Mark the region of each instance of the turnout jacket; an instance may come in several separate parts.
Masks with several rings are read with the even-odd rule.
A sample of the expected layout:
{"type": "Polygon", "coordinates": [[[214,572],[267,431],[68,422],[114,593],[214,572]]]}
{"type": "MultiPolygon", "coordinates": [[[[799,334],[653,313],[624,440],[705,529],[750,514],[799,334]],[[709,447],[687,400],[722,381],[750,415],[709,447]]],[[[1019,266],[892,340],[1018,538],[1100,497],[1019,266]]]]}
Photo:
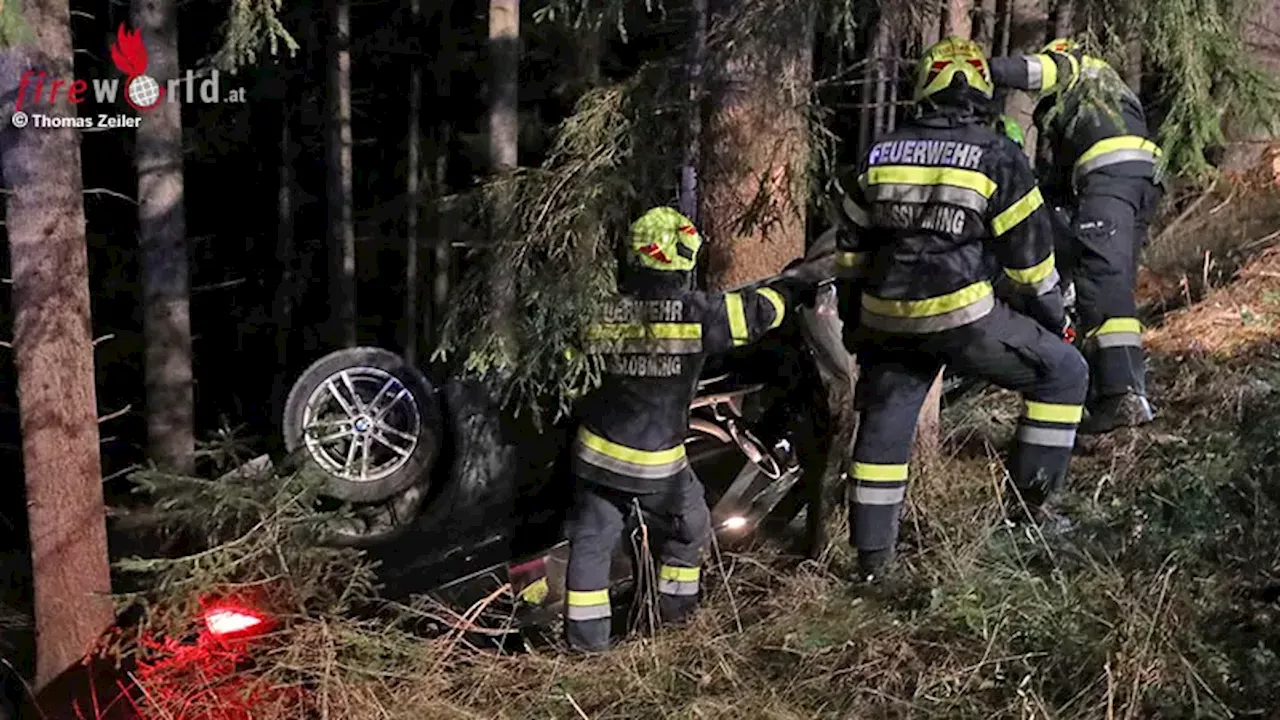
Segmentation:
{"type": "Polygon", "coordinates": [[[1046,194],[1055,202],[1064,203],[1076,194],[1091,192],[1115,195],[1139,204],[1142,190],[1129,181],[1135,178],[1155,180],[1160,149],[1151,139],[1141,101],[1110,65],[1096,57],[1059,53],[991,58],[990,65],[993,82],[999,86],[1049,94],[1035,107],[1034,122],[1043,135],[1040,147],[1049,149],[1042,157],[1040,180],[1046,194]]]}
{"type": "Polygon", "coordinates": [[[1016,310],[1030,315],[1056,333],[1065,325],[1049,212],[1025,156],[1014,142],[994,132],[974,114],[953,110],[932,110],[874,144],[856,170],[837,179],[835,195],[841,221],[838,232],[842,314],[848,325],[859,304],[862,327],[898,334],[936,333],[972,323],[990,313],[996,303],[991,278],[1002,272],[1011,291],[1005,299],[1016,310]]]}
{"type": "Polygon", "coordinates": [[[707,355],[750,343],[782,323],[790,303],[789,292],[781,283],[726,294],[689,291],[654,297],[621,296],[610,303],[585,332],[585,351],[603,359],[603,382],[586,396],[579,407],[580,428],[574,446],[574,473],[582,479],[635,494],[662,491],[665,482],[687,470],[688,464],[684,445],[689,427],[690,406],[707,355]]]}

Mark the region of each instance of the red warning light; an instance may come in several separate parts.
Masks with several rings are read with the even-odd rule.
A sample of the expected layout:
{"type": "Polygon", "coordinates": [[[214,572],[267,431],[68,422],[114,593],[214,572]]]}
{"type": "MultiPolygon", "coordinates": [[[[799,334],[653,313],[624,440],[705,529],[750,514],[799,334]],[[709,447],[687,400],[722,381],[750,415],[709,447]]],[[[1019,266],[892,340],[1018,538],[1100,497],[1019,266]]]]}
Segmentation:
{"type": "Polygon", "coordinates": [[[225,608],[214,608],[205,612],[204,617],[205,626],[210,634],[214,636],[234,635],[259,626],[264,623],[264,619],[258,615],[241,609],[225,608]]]}

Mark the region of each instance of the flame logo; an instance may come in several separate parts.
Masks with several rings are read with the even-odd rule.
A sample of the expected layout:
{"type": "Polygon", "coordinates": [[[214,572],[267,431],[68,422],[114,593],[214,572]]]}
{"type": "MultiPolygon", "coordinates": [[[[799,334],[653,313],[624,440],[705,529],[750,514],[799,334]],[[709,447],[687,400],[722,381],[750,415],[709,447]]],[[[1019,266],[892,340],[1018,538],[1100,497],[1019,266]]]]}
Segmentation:
{"type": "Polygon", "coordinates": [[[122,22],[118,28],[116,41],[112,43],[110,50],[112,59],[117,68],[127,76],[125,83],[125,101],[139,111],[149,110],[157,106],[164,97],[165,88],[153,78],[145,74],[148,63],[147,51],[142,41],[140,30],[129,31],[122,22]]]}
{"type": "Polygon", "coordinates": [[[142,41],[140,30],[129,31],[122,22],[118,28],[116,41],[112,43],[110,51],[113,62],[120,71],[130,77],[141,75],[145,73],[148,62],[147,53],[142,41]]]}

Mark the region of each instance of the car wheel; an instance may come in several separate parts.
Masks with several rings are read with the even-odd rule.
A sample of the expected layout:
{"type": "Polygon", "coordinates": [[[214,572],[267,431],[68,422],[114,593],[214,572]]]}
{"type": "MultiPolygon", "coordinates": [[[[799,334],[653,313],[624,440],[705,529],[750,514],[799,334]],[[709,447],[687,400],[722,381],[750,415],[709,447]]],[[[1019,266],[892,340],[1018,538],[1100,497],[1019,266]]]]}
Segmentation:
{"type": "Polygon", "coordinates": [[[282,425],[288,451],[300,455],[304,468],[321,473],[325,480],[324,494],[341,500],[358,503],[378,503],[386,500],[425,479],[440,451],[442,425],[435,390],[419,370],[407,364],[399,355],[379,348],[362,347],[342,349],[320,358],[301,374],[287,397],[282,425]]]}

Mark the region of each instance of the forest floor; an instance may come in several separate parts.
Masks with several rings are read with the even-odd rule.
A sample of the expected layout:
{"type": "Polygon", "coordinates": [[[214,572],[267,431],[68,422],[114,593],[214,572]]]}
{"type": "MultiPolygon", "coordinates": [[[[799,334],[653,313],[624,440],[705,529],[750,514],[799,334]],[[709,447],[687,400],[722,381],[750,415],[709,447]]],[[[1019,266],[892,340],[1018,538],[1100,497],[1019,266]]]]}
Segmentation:
{"type": "MultiPolygon", "coordinates": [[[[990,718],[1280,718],[1280,445],[1280,244],[1280,190],[1223,191],[1149,247],[1143,301],[1161,317],[1145,338],[1151,355],[1150,393],[1159,417],[1149,426],[1079,443],[1061,506],[1079,525],[1068,536],[1050,537],[1003,522],[1001,451],[1010,443],[1020,409],[1017,395],[993,390],[944,410],[945,458],[915,474],[903,523],[900,574],[879,590],[853,591],[844,578],[850,560],[841,519],[834,520],[829,550],[816,562],[788,556],[765,544],[712,563],[705,573],[705,606],[690,626],[625,640],[607,654],[574,658],[547,646],[509,655],[472,648],[453,634],[431,640],[385,624],[311,612],[306,588],[289,600],[304,610],[282,637],[271,678],[294,678],[311,713],[298,714],[296,692],[274,693],[285,710],[275,714],[260,700],[252,718],[513,718],[613,719],[990,718]]],[[[317,588],[344,573],[336,558],[300,560],[274,553],[317,588]]],[[[230,568],[272,554],[242,543],[230,568]]],[[[160,707],[149,715],[158,718],[224,717],[160,707]]],[[[279,549],[288,533],[270,533],[279,549]]],[[[162,697],[153,684],[150,705],[162,697]]]]}

